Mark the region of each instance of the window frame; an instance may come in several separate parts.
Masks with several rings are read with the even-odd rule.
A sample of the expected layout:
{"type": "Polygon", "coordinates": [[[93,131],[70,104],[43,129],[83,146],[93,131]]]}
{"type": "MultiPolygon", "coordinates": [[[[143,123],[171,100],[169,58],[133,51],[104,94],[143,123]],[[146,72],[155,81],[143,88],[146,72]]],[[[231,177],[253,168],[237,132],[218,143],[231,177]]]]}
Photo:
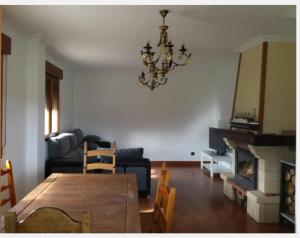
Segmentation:
{"type": "Polygon", "coordinates": [[[63,71],[59,68],[53,64],[46,60],[45,88],[45,127],[47,126],[46,123],[46,109],[48,112],[48,134],[46,134],[46,128],[44,128],[45,139],[47,139],[52,136],[59,134],[60,128],[60,82],[63,78],[63,71]],[[53,117],[52,111],[55,108],[57,112],[57,131],[53,132],[53,127],[52,129],[53,123],[52,124],[53,117]]]}

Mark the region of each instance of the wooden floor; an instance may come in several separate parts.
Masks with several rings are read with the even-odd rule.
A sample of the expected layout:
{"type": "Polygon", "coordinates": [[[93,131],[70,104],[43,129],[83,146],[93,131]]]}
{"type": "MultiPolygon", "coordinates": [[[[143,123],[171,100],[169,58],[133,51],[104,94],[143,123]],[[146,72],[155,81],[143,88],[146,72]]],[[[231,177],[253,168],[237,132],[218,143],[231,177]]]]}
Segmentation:
{"type": "MultiPolygon", "coordinates": [[[[259,232],[271,233],[294,232],[290,227],[283,226],[276,224],[259,224],[237,205],[223,194],[223,188],[222,181],[217,174],[212,180],[207,172],[200,170],[199,166],[194,165],[180,166],[171,166],[167,164],[167,167],[171,173],[171,184],[177,188],[177,191],[174,211],[173,232],[178,233],[261,233],[259,232]]],[[[151,184],[151,198],[140,198],[140,210],[144,212],[149,211],[153,208],[153,199],[157,182],[157,178],[159,170],[159,166],[152,165],[151,175],[152,179],[151,184]]]]}

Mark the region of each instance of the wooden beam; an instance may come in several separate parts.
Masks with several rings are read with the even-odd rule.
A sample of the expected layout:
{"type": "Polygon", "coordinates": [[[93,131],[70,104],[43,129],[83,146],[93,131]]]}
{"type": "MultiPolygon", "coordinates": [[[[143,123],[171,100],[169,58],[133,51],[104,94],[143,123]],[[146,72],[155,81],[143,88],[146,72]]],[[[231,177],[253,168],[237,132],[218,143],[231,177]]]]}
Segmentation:
{"type": "Polygon", "coordinates": [[[267,65],[267,58],[268,48],[268,44],[267,42],[263,42],[262,49],[262,55],[261,74],[260,88],[259,105],[259,115],[258,119],[259,123],[259,133],[263,133],[264,112],[265,94],[266,77],[267,65]]]}
{"type": "Polygon", "coordinates": [[[2,43],[2,47],[1,51],[2,55],[11,55],[11,38],[3,33],[1,35],[2,40],[1,45],[2,43]]]}
{"type": "Polygon", "coordinates": [[[240,67],[241,63],[242,53],[240,53],[239,58],[238,68],[236,80],[234,95],[234,97],[232,109],[231,119],[234,119],[234,115],[235,105],[237,92],[238,84],[239,77],[240,71],[240,67]]]}
{"type": "Polygon", "coordinates": [[[46,75],[52,77],[56,79],[63,79],[63,70],[59,68],[53,64],[48,61],[46,61],[46,75]]]}

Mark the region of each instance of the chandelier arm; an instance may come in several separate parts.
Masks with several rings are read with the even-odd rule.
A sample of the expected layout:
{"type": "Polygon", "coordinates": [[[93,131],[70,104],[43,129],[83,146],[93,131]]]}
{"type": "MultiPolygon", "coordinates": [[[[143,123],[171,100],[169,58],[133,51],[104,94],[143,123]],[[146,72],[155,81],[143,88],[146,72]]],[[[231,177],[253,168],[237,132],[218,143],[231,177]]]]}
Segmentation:
{"type": "Polygon", "coordinates": [[[168,78],[161,78],[159,82],[159,85],[165,85],[167,82],[168,78]]]}
{"type": "Polygon", "coordinates": [[[147,80],[143,80],[139,79],[140,83],[144,85],[147,85],[148,81],[149,83],[149,79],[147,80]]]}
{"type": "Polygon", "coordinates": [[[191,52],[189,55],[185,54],[183,54],[181,55],[186,57],[186,58],[184,62],[185,63],[178,63],[173,60],[172,61],[173,66],[171,66],[172,70],[176,67],[179,66],[183,66],[187,65],[190,61],[191,57],[191,52]]]}
{"type": "Polygon", "coordinates": [[[139,80],[141,84],[146,86],[150,89],[152,90],[159,86],[160,85],[153,77],[152,75],[151,79],[149,76],[148,79],[144,78],[144,81],[142,77],[139,77],[139,80]]]}

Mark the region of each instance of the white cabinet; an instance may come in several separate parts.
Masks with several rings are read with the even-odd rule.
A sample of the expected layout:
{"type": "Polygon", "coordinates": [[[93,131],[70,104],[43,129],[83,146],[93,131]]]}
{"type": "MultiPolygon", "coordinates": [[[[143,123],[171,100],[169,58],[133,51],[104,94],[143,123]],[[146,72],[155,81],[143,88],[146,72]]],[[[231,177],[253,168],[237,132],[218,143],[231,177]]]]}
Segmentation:
{"type": "Polygon", "coordinates": [[[205,168],[206,169],[210,172],[210,176],[213,177],[215,173],[221,173],[232,172],[233,160],[234,158],[233,153],[228,153],[225,155],[218,155],[215,150],[210,149],[206,149],[201,151],[200,161],[201,169],[205,168]],[[208,162],[209,163],[204,163],[204,162],[208,162]]]}

